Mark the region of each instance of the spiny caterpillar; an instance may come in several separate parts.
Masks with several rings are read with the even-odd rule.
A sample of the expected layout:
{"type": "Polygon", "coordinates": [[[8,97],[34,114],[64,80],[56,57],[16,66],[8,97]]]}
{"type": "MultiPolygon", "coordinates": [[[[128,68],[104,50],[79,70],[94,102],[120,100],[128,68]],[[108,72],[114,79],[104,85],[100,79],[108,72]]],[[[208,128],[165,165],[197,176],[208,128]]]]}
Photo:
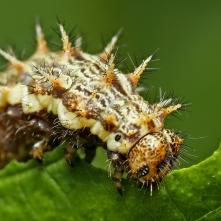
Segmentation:
{"type": "Polygon", "coordinates": [[[81,46],[81,38],[78,38],[73,46],[63,26],[59,25],[63,46],[61,51],[54,52],[49,50],[40,25],[36,25],[37,39],[37,49],[31,57],[24,61],[20,61],[13,55],[0,49],[0,54],[9,61],[9,66],[0,76],[0,167],[4,166],[12,159],[23,161],[32,157],[42,161],[44,152],[52,149],[62,143],[66,143],[66,158],[70,163],[78,147],[84,147],[85,158],[89,163],[93,160],[97,146],[102,145],[107,151],[107,157],[114,169],[113,176],[117,189],[121,191],[121,180],[124,173],[144,186],[152,188],[153,184],[160,182],[163,178],[172,168],[178,157],[183,140],[175,132],[164,128],[164,120],[171,113],[181,108],[181,104],[175,104],[172,98],[162,100],[158,103],[152,104],[145,100],[137,93],[136,88],[141,77],[152,57],[151,55],[138,67],[132,73],[124,74],[115,67],[113,52],[118,36],[114,36],[101,54],[91,55],[82,51],[81,46]]]}

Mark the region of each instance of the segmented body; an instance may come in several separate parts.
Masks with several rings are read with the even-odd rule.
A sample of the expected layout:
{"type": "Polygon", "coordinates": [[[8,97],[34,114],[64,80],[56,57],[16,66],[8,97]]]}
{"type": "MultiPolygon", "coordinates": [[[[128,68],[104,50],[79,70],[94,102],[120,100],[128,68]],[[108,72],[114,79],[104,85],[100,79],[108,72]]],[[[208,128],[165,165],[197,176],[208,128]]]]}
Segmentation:
{"type": "MultiPolygon", "coordinates": [[[[41,159],[44,152],[66,139],[72,148],[76,147],[77,137],[87,140],[95,145],[99,142],[106,146],[109,158],[113,163],[117,172],[128,170],[142,182],[154,182],[162,177],[171,169],[172,163],[167,163],[177,157],[182,140],[172,132],[163,129],[164,120],[167,115],[181,107],[180,104],[169,106],[172,100],[163,100],[156,104],[151,104],[144,100],[135,90],[140,77],[150,60],[151,56],[144,61],[134,72],[126,75],[120,72],[114,65],[114,57],[112,53],[117,37],[116,35],[100,55],[90,55],[81,51],[79,38],[73,48],[64,29],[60,24],[63,44],[63,50],[58,52],[49,51],[41,29],[37,25],[37,35],[38,47],[36,52],[27,61],[19,61],[14,57],[4,51],[0,51],[3,56],[10,61],[10,67],[0,75],[0,98],[1,120],[0,134],[9,138],[14,144],[10,146],[6,141],[1,143],[2,155],[1,165],[3,165],[11,158],[20,159],[19,150],[24,147],[26,153],[31,152],[34,157],[41,159]],[[29,136],[22,140],[19,136],[20,131],[29,136]],[[163,171],[157,171],[158,167],[163,167],[163,171]],[[4,122],[7,118],[11,123],[4,122]],[[147,167],[146,161],[150,162],[147,167]],[[9,128],[11,124],[13,128],[9,128]]],[[[25,154],[21,159],[25,159],[29,155],[25,154]]],[[[86,152],[91,149],[86,146],[86,152]]],[[[87,141],[82,144],[87,146],[87,141]]]]}

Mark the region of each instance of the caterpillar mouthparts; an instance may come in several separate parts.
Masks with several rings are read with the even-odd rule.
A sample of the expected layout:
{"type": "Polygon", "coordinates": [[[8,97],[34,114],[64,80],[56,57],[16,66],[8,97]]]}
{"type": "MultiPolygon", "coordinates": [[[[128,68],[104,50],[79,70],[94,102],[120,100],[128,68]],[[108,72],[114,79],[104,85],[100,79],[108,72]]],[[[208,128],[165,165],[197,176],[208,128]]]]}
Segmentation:
{"type": "Polygon", "coordinates": [[[158,103],[152,104],[142,98],[138,93],[136,88],[143,73],[152,59],[152,55],[142,62],[132,73],[124,74],[115,67],[113,51],[119,35],[114,36],[103,52],[93,55],[83,52],[81,48],[81,38],[78,38],[73,46],[63,26],[59,24],[63,46],[62,50],[55,52],[49,50],[39,23],[36,27],[37,39],[37,49],[31,57],[24,61],[20,61],[13,55],[0,49],[0,54],[9,62],[9,66],[0,75],[0,135],[2,139],[0,143],[0,166],[3,167],[12,159],[23,161],[32,157],[39,160],[43,160],[43,154],[62,143],[66,143],[66,159],[71,162],[78,148],[84,147],[86,161],[91,162],[95,156],[96,146],[101,145],[107,149],[107,156],[111,166],[114,167],[113,179],[115,180],[116,187],[120,192],[122,188],[120,182],[124,173],[126,173],[141,184],[150,187],[152,192],[152,184],[161,180],[172,168],[178,157],[183,140],[174,132],[164,128],[165,117],[181,108],[181,104],[174,104],[173,98],[162,100],[158,103]]]}

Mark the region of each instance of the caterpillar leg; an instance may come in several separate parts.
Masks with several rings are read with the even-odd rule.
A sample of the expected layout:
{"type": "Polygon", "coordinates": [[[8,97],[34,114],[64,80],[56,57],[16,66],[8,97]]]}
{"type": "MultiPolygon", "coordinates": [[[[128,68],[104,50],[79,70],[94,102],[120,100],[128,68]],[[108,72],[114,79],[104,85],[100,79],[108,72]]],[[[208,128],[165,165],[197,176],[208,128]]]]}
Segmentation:
{"type": "Polygon", "coordinates": [[[114,171],[113,176],[114,185],[116,189],[120,194],[121,195],[123,195],[123,190],[122,181],[121,183],[124,172],[124,169],[121,167],[115,167],[114,171]]]}
{"type": "Polygon", "coordinates": [[[45,152],[50,149],[48,145],[48,144],[47,140],[43,139],[44,140],[41,140],[35,143],[33,146],[32,150],[30,152],[31,156],[35,159],[41,162],[43,159],[44,152],[45,152]]]}
{"type": "MultiPolygon", "coordinates": [[[[125,169],[125,160],[126,160],[124,156],[119,153],[110,151],[108,151],[107,154],[108,159],[110,162],[109,170],[111,169],[112,165],[114,167],[114,171],[113,173],[112,178],[114,182],[114,185],[116,189],[120,194],[121,196],[123,193],[123,189],[122,182],[121,184],[122,179],[125,169]]],[[[111,175],[112,173],[109,171],[109,174],[111,175]]]]}
{"type": "Polygon", "coordinates": [[[86,144],[85,149],[85,158],[86,162],[91,163],[95,157],[96,153],[97,146],[98,145],[94,144],[89,145],[91,144],[86,144]]]}
{"type": "Polygon", "coordinates": [[[86,162],[90,163],[94,160],[96,153],[97,147],[99,146],[103,146],[104,144],[95,136],[91,136],[90,134],[89,139],[90,140],[81,140],[82,146],[84,147],[85,157],[86,162]]]}
{"type": "Polygon", "coordinates": [[[77,149],[74,147],[70,145],[67,145],[65,149],[65,158],[67,162],[70,166],[73,166],[73,161],[76,155],[77,149]]]}

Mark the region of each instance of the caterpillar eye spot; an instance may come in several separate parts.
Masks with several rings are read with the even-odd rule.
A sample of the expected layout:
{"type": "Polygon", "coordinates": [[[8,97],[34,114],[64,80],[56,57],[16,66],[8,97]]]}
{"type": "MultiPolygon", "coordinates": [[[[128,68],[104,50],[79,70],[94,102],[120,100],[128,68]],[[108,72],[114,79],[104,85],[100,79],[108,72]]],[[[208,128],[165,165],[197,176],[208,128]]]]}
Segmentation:
{"type": "Polygon", "coordinates": [[[116,134],[115,137],[115,141],[119,142],[121,140],[122,136],[121,134],[116,134]]]}

